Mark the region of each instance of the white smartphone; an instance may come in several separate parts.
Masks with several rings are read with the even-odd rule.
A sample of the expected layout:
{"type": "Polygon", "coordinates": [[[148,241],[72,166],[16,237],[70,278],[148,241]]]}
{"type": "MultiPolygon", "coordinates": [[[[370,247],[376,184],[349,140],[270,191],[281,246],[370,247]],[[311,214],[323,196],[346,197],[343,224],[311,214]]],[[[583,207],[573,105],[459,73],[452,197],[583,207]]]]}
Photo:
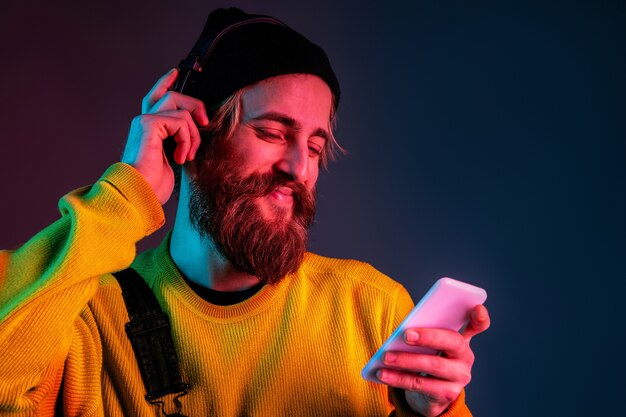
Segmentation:
{"type": "Polygon", "coordinates": [[[445,277],[439,279],[435,283],[370,360],[362,370],[362,377],[369,381],[381,383],[376,376],[376,371],[384,366],[382,361],[385,351],[395,351],[434,354],[438,354],[436,350],[406,344],[403,338],[404,331],[409,328],[435,328],[462,331],[469,321],[469,314],[476,305],[483,304],[487,297],[486,290],[451,278],[445,277]]]}

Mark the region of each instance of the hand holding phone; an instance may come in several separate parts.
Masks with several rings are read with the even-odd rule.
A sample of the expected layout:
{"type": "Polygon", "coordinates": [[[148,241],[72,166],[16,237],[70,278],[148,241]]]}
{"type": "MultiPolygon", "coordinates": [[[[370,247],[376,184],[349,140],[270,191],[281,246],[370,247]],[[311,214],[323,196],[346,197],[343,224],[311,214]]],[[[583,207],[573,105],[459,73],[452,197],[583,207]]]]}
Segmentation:
{"type": "Polygon", "coordinates": [[[371,382],[382,383],[376,376],[376,371],[380,368],[384,367],[382,359],[385,352],[392,351],[432,354],[438,354],[434,350],[405,343],[403,336],[405,331],[410,328],[435,328],[462,331],[469,321],[471,310],[477,305],[484,303],[487,297],[484,289],[446,277],[438,280],[414,308],[365,366],[362,371],[362,377],[371,382]]]}

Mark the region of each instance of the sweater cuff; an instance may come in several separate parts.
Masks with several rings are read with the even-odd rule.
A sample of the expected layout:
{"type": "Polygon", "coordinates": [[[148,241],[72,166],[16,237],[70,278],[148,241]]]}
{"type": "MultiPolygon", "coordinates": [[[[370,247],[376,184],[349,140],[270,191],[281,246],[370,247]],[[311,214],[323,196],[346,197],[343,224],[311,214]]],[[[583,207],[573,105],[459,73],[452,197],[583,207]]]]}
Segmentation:
{"type": "Polygon", "coordinates": [[[440,415],[439,417],[458,417],[463,416],[472,417],[471,413],[465,403],[465,392],[466,391],[462,390],[458,397],[451,403],[445,413],[440,415]]]}
{"type": "MultiPolygon", "coordinates": [[[[422,415],[413,411],[406,400],[404,390],[396,388],[389,388],[389,393],[390,401],[396,408],[394,416],[401,417],[399,416],[414,417],[423,417],[422,415]]],[[[465,403],[465,392],[463,389],[458,397],[452,402],[444,413],[439,415],[438,417],[472,417],[472,415],[465,403]]]]}
{"type": "Polygon", "coordinates": [[[114,164],[107,169],[100,179],[101,180],[108,183],[118,190],[135,209],[143,221],[146,236],[161,228],[165,222],[165,215],[163,209],[152,188],[140,173],[130,165],[125,163],[120,162],[114,164]]]}

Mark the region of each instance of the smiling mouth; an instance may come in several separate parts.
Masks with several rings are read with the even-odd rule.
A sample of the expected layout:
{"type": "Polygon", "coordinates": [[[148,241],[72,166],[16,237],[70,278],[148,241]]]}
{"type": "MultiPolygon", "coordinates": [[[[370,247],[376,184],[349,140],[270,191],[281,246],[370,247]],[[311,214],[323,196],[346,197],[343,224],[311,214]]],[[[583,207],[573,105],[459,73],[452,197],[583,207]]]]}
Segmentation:
{"type": "Polygon", "coordinates": [[[294,191],[292,188],[285,186],[279,186],[270,192],[269,195],[273,202],[278,205],[283,206],[287,206],[289,207],[293,205],[293,195],[294,191]]]}

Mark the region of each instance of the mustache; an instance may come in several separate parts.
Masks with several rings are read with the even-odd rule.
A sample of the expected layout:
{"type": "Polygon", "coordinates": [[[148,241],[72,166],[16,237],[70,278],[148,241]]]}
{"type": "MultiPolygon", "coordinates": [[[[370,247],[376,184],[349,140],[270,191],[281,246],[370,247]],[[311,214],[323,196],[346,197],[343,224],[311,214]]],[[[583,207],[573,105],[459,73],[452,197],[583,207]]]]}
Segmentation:
{"type": "Polygon", "coordinates": [[[271,172],[262,174],[253,174],[245,178],[238,178],[235,173],[227,174],[219,183],[214,185],[221,191],[227,191],[232,199],[236,199],[245,197],[252,198],[265,196],[277,188],[282,186],[290,188],[293,192],[294,207],[296,212],[308,211],[310,207],[315,207],[316,194],[316,190],[309,191],[304,184],[296,182],[287,174],[282,172],[271,172]]]}

